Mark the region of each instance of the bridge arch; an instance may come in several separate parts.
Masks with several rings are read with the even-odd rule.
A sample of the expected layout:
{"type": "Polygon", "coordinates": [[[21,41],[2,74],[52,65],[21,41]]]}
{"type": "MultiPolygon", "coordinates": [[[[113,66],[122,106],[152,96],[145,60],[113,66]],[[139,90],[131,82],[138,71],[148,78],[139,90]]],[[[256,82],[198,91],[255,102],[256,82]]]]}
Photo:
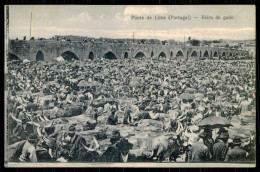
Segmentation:
{"type": "Polygon", "coordinates": [[[231,53],[230,51],[229,56],[231,56],[232,58],[233,54],[232,51],[231,53]]]}
{"type": "Polygon", "coordinates": [[[206,50],[203,55],[203,57],[209,57],[209,54],[207,50],[206,50]]]}
{"type": "Polygon", "coordinates": [[[176,57],[184,57],[184,55],[183,51],[179,50],[178,52],[177,50],[176,57]]]}
{"type": "Polygon", "coordinates": [[[146,57],[144,53],[145,52],[140,51],[137,53],[136,54],[134,57],[135,58],[141,58],[146,57]]]}
{"type": "Polygon", "coordinates": [[[216,50],[213,55],[213,57],[218,57],[218,52],[216,50]]]}
{"type": "Polygon", "coordinates": [[[61,54],[61,55],[64,59],[65,60],[70,61],[75,60],[79,60],[79,59],[76,54],[70,51],[67,51],[61,54]]]}
{"type": "Polygon", "coordinates": [[[42,51],[38,51],[36,55],[36,61],[44,61],[44,55],[42,51]]]}
{"type": "Polygon", "coordinates": [[[111,60],[116,59],[117,59],[117,56],[115,55],[116,54],[110,51],[108,52],[105,54],[104,54],[103,58],[111,60]]]}
{"type": "Polygon", "coordinates": [[[226,52],[222,52],[221,56],[224,57],[222,56],[226,56],[226,52]]]}
{"type": "Polygon", "coordinates": [[[94,60],[94,55],[93,51],[91,51],[88,56],[88,59],[93,60],[94,60]]]}
{"type": "Polygon", "coordinates": [[[128,52],[126,52],[125,51],[124,56],[125,59],[128,58],[128,52]]]}
{"type": "Polygon", "coordinates": [[[20,60],[21,60],[18,56],[12,53],[8,53],[8,57],[7,61],[20,60]]]}
{"type": "Polygon", "coordinates": [[[173,52],[171,51],[170,53],[170,57],[173,57],[173,52]]]}
{"type": "Polygon", "coordinates": [[[161,57],[166,57],[166,55],[163,51],[159,53],[161,54],[158,55],[159,59],[161,57]]]}
{"type": "Polygon", "coordinates": [[[198,57],[198,55],[196,51],[193,51],[191,55],[191,57],[198,57]]]}

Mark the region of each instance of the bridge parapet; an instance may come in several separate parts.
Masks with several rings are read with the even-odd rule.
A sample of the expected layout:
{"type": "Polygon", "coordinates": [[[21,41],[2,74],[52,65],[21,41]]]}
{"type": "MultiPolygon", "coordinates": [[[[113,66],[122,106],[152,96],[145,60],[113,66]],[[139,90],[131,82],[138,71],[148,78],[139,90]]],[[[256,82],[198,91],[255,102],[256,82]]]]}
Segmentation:
{"type": "Polygon", "coordinates": [[[226,57],[224,58],[244,55],[246,51],[219,48],[213,47],[193,46],[169,45],[142,44],[109,43],[103,42],[99,43],[95,43],[87,42],[89,43],[77,42],[65,42],[53,40],[44,40],[22,41],[17,41],[11,40],[9,46],[9,53],[13,54],[17,56],[21,59],[38,60],[37,55],[41,54],[41,56],[44,56],[44,60],[52,60],[59,56],[69,52],[75,55],[78,59],[95,58],[101,58],[108,54],[113,54],[117,58],[134,58],[138,55],[142,55],[148,58],[152,57],[165,57],[163,56],[174,58],[178,57],[181,58],[209,58],[213,57],[217,58],[226,57]]]}

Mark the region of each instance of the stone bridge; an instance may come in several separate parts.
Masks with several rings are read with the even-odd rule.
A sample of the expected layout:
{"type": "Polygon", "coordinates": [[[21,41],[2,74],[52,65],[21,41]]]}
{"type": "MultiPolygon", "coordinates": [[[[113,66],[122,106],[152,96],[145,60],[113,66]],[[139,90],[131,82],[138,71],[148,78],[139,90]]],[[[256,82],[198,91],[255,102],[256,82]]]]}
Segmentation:
{"type": "Polygon", "coordinates": [[[190,46],[189,47],[174,45],[165,45],[143,44],[135,44],[105,43],[94,43],[72,42],[63,42],[51,40],[17,41],[12,40],[9,44],[8,57],[10,58],[7,60],[18,59],[27,59],[32,61],[37,60],[53,60],[60,56],[64,57],[64,59],[71,59],[71,58],[83,60],[84,59],[106,58],[110,59],[125,58],[137,58],[142,57],[151,58],[149,57],[157,58],[165,57],[176,58],[183,58],[187,59],[190,58],[203,59],[207,58],[222,59],[236,59],[240,56],[248,55],[249,53],[246,51],[236,50],[221,48],[210,47],[190,46]]]}

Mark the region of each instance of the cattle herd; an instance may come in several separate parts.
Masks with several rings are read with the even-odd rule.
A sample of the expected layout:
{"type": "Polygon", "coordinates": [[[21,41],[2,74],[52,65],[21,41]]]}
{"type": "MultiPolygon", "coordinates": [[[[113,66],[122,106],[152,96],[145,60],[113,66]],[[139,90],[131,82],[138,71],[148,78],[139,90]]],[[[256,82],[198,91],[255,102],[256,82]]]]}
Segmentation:
{"type": "Polygon", "coordinates": [[[101,58],[81,60],[65,59],[59,57],[51,61],[40,61],[18,60],[9,61],[7,65],[6,90],[6,109],[7,129],[6,139],[7,143],[6,152],[9,162],[222,162],[238,162],[242,161],[255,162],[255,118],[256,110],[255,85],[255,63],[251,60],[214,60],[180,59],[164,57],[156,58],[149,58],[105,59],[101,58]]]}

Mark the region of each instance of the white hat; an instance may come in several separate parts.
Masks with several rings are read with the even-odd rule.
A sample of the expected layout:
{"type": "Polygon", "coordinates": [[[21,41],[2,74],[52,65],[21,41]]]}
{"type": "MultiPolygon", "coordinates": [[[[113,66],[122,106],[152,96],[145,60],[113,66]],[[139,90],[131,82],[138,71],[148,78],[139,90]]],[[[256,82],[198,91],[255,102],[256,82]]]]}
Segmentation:
{"type": "Polygon", "coordinates": [[[234,141],[232,139],[228,139],[228,143],[232,143],[234,141]]]}

